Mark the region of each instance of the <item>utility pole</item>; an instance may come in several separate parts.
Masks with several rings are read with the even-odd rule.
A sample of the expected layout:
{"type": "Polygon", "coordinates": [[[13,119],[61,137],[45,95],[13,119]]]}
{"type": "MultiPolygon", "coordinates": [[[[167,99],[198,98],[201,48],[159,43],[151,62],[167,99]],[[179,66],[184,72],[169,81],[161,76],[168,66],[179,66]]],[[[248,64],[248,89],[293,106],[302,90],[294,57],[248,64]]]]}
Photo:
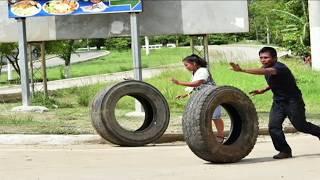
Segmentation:
{"type": "Polygon", "coordinates": [[[25,106],[30,106],[31,104],[31,96],[29,84],[29,74],[28,67],[27,48],[26,29],[26,19],[24,18],[21,18],[17,19],[18,23],[19,41],[19,63],[21,70],[21,80],[22,100],[22,105],[25,106]]]}

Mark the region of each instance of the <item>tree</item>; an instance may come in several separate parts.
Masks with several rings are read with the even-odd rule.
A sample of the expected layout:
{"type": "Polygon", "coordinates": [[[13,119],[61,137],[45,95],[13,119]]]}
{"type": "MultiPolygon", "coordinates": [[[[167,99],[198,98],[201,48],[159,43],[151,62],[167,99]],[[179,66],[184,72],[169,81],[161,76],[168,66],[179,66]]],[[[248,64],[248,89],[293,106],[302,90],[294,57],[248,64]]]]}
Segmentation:
{"type": "Polygon", "coordinates": [[[309,25],[308,14],[308,7],[307,0],[250,0],[249,5],[250,31],[250,37],[255,39],[264,43],[268,42],[282,46],[290,49],[298,55],[304,54],[307,50],[310,45],[309,25]]]}
{"type": "Polygon", "coordinates": [[[310,46],[310,42],[309,23],[307,7],[307,1],[305,0],[292,0],[287,3],[286,2],[286,7],[284,10],[274,9],[273,11],[278,13],[278,16],[282,18],[286,23],[278,26],[282,29],[281,30],[283,40],[281,44],[282,45],[294,51],[297,55],[301,55],[305,54],[308,50],[310,46]]]}
{"type": "Polygon", "coordinates": [[[92,47],[90,46],[94,46],[98,49],[96,50],[101,50],[101,47],[105,45],[105,39],[101,38],[97,38],[99,39],[93,39],[89,40],[89,46],[92,47]]]}
{"type": "Polygon", "coordinates": [[[249,4],[249,8],[250,28],[251,36],[255,39],[264,43],[266,43],[269,41],[269,43],[273,43],[277,42],[277,38],[278,38],[277,34],[275,33],[277,29],[277,25],[282,23],[281,19],[278,18],[280,17],[276,17],[274,12],[271,11],[274,9],[281,9],[285,6],[284,5],[281,0],[251,0],[249,4]],[[269,39],[268,38],[269,35],[269,39]]]}
{"type": "Polygon", "coordinates": [[[111,50],[119,50],[117,51],[127,50],[131,48],[131,42],[130,38],[124,37],[114,37],[106,39],[105,43],[106,49],[111,50]]]}
{"type": "Polygon", "coordinates": [[[1,63],[4,57],[8,60],[19,76],[20,78],[20,69],[18,61],[19,59],[19,49],[17,44],[15,43],[0,43],[0,49],[1,63]]]}
{"type": "Polygon", "coordinates": [[[66,78],[70,78],[71,76],[71,54],[74,53],[77,48],[75,41],[76,40],[62,40],[58,41],[53,41],[46,44],[46,49],[47,53],[59,55],[58,56],[61,58],[65,61],[64,77],[66,78]]]}

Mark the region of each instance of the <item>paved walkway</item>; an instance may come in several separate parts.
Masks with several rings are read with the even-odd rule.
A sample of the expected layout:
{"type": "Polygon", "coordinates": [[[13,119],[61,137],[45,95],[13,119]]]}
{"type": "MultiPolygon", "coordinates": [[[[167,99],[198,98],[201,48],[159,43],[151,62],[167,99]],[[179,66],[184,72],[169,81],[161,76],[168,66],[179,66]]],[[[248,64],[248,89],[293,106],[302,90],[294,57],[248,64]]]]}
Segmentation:
{"type": "MultiPolygon", "coordinates": [[[[102,57],[107,55],[111,53],[109,51],[101,50],[95,50],[93,51],[85,51],[77,52],[71,55],[71,63],[74,64],[81,62],[92,60],[96,58],[102,57]]],[[[47,57],[46,64],[47,67],[53,67],[61,65],[65,65],[64,64],[65,61],[59,57],[54,55],[51,55],[47,57]]],[[[40,68],[41,66],[41,62],[38,60],[37,59],[34,63],[34,68],[40,68]]],[[[1,71],[3,72],[7,72],[7,65],[4,65],[1,71]]]]}
{"type": "Polygon", "coordinates": [[[224,180],[299,180],[303,179],[312,180],[319,180],[319,170],[320,156],[319,152],[320,146],[319,140],[313,137],[304,135],[292,135],[287,138],[293,149],[293,158],[282,160],[275,160],[271,158],[276,152],[272,145],[270,137],[260,137],[252,152],[245,158],[238,163],[226,164],[215,164],[209,163],[199,158],[191,152],[185,143],[181,143],[159,144],[141,147],[120,147],[107,144],[77,145],[34,145],[30,146],[20,145],[0,145],[0,180],[33,180],[37,179],[54,180],[58,179],[79,180],[102,180],[106,179],[125,180],[175,180],[179,179],[188,180],[211,180],[215,179],[224,180]]]}
{"type": "MultiPolygon", "coordinates": [[[[125,78],[133,78],[134,76],[133,71],[124,71],[126,72],[121,72],[108,74],[104,74],[88,76],[58,80],[52,81],[48,81],[48,90],[53,90],[62,89],[79,86],[84,86],[88,85],[93,84],[110,81],[115,81],[122,80],[125,78]]],[[[21,93],[21,86],[19,85],[12,85],[14,86],[0,87],[0,96],[2,95],[16,93],[21,93]]],[[[149,78],[156,75],[160,74],[166,68],[160,68],[158,69],[144,69],[142,70],[143,74],[143,78],[149,78]]],[[[35,89],[38,90],[42,87],[42,83],[36,83],[35,85],[35,89]]]]}
{"type": "MultiPolygon", "coordinates": [[[[130,78],[134,77],[133,71],[129,71],[125,72],[120,72],[116,73],[106,74],[87,76],[75,78],[65,79],[52,81],[48,81],[48,89],[49,91],[74,87],[79,86],[84,86],[92,84],[100,83],[104,82],[121,80],[124,78],[130,78]]],[[[0,99],[5,102],[9,100],[17,99],[21,99],[21,85],[12,85],[8,86],[0,86],[0,99]]],[[[81,52],[72,55],[72,64],[91,60],[100,57],[110,54],[108,51],[91,51],[89,52],[81,52]]],[[[159,69],[143,69],[143,78],[147,78],[146,79],[159,74],[165,69],[161,68],[159,69]]],[[[47,67],[52,67],[62,65],[65,63],[61,58],[55,57],[51,57],[47,62],[47,67]]],[[[43,86],[42,83],[35,83],[35,90],[37,91],[42,90],[43,86]]],[[[40,63],[39,62],[35,63],[35,67],[40,67],[40,63]]],[[[6,70],[6,65],[3,69],[6,70]]]]}
{"type": "MultiPolygon", "coordinates": [[[[210,60],[214,61],[243,62],[259,62],[258,59],[259,61],[258,53],[260,49],[267,45],[247,45],[236,44],[232,45],[210,45],[209,48],[210,56],[210,60]]],[[[280,57],[285,56],[290,54],[290,52],[286,51],[278,51],[278,57],[280,57]]]]}

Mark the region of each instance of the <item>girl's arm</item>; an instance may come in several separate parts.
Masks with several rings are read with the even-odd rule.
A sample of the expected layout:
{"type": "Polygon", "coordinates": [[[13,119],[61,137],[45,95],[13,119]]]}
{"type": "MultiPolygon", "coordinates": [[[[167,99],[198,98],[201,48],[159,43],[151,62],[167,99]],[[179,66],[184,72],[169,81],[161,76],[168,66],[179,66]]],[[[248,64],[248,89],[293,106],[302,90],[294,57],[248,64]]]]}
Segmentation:
{"type": "Polygon", "coordinates": [[[197,87],[203,84],[204,82],[205,84],[205,80],[199,80],[191,82],[185,82],[179,81],[173,78],[172,77],[171,81],[176,84],[179,85],[191,87],[197,87]]]}
{"type": "Polygon", "coordinates": [[[260,94],[262,94],[270,90],[271,89],[269,86],[265,88],[260,90],[255,90],[248,93],[254,96],[260,94]]]}

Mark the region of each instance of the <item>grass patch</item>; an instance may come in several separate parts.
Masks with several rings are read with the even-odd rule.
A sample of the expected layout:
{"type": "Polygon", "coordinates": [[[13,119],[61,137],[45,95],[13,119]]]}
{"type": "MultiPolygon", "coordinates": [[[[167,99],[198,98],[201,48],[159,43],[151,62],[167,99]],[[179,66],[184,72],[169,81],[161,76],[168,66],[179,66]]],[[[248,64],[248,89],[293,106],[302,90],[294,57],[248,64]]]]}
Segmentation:
{"type": "MultiPolygon", "coordinates": [[[[91,123],[88,107],[95,94],[117,82],[113,82],[106,84],[102,84],[90,85],[82,87],[76,87],[62,90],[58,90],[52,93],[49,100],[42,99],[40,95],[36,101],[39,105],[48,103],[58,105],[51,107],[49,112],[40,114],[36,113],[11,113],[9,109],[20,104],[14,103],[0,104],[0,109],[2,112],[0,115],[0,133],[38,133],[61,134],[79,134],[94,133],[91,123]]],[[[159,89],[166,98],[170,107],[171,118],[169,127],[167,132],[181,132],[181,117],[188,98],[179,100],[175,99],[176,96],[184,93],[184,87],[175,85],[169,80],[173,77],[185,81],[189,81],[191,76],[189,72],[185,70],[179,58],[174,60],[181,63],[181,68],[170,68],[165,72],[158,76],[146,81],[159,89]]],[[[308,120],[319,124],[320,114],[318,111],[320,107],[318,90],[320,89],[320,80],[319,78],[320,72],[311,71],[310,68],[299,61],[294,59],[287,59],[282,62],[288,65],[294,74],[297,80],[305,101],[308,120]]],[[[215,63],[210,66],[215,80],[219,85],[229,85],[237,87],[247,93],[252,90],[263,88],[267,85],[263,76],[258,76],[235,72],[231,71],[227,63],[215,63]]],[[[270,92],[263,95],[250,96],[259,114],[261,126],[266,126],[268,119],[268,113],[270,109],[272,101],[272,93],[270,92]]],[[[117,105],[121,110],[118,115],[125,121],[130,122],[131,118],[124,117],[127,112],[131,111],[134,104],[133,98],[123,98],[117,105]]],[[[259,63],[242,64],[243,67],[260,67],[259,63]]]]}
{"type": "MultiPolygon", "coordinates": [[[[306,106],[306,112],[312,114],[319,114],[320,105],[319,100],[320,96],[318,92],[320,88],[320,80],[318,77],[320,76],[320,72],[311,71],[310,67],[304,65],[301,61],[294,59],[289,59],[285,60],[281,60],[289,67],[296,78],[298,86],[301,89],[306,106]]],[[[267,84],[263,76],[253,75],[231,71],[228,63],[215,63],[210,66],[212,74],[214,79],[218,85],[230,85],[238,88],[248,94],[252,90],[265,88],[267,84]]],[[[164,73],[159,77],[151,79],[149,82],[159,88],[161,92],[165,95],[172,109],[176,109],[179,110],[186,102],[186,100],[176,100],[175,97],[176,95],[184,93],[184,87],[180,86],[176,86],[169,81],[171,77],[178,77],[175,75],[179,74],[178,79],[186,81],[190,81],[191,74],[185,70],[181,68],[182,69],[173,69],[168,71],[164,73]]],[[[250,97],[255,105],[258,112],[269,112],[272,102],[272,92],[270,91],[262,95],[250,96],[250,97]]],[[[260,67],[260,63],[251,63],[249,64],[243,64],[242,67],[245,68],[256,67],[260,67]]]]}
{"type": "MultiPolygon", "coordinates": [[[[72,77],[78,77],[110,73],[126,71],[133,69],[132,55],[130,50],[126,51],[112,51],[109,55],[90,61],[83,62],[71,65],[71,71],[72,77]]],[[[142,50],[142,68],[149,68],[176,63],[180,63],[182,58],[183,58],[191,53],[191,48],[160,48],[162,49],[152,50],[149,56],[144,55],[146,54],[142,50]]],[[[63,79],[63,66],[57,66],[59,67],[47,68],[47,77],[49,81],[63,79]]],[[[0,77],[0,85],[7,84],[7,73],[2,73],[0,77]]],[[[17,74],[13,72],[14,78],[18,78],[17,74]]]]}
{"type": "MultiPolygon", "coordinates": [[[[72,77],[77,77],[93,75],[111,73],[132,70],[133,68],[132,58],[131,51],[126,51],[116,52],[116,51],[104,57],[91,61],[84,62],[72,65],[72,77]]],[[[142,55],[142,68],[156,67],[162,65],[172,64],[175,63],[180,63],[181,59],[191,53],[191,50],[188,48],[164,48],[152,51],[149,56],[142,55]]],[[[57,68],[52,68],[48,69],[48,76],[49,80],[60,79],[60,68],[56,67],[57,68]]]]}

